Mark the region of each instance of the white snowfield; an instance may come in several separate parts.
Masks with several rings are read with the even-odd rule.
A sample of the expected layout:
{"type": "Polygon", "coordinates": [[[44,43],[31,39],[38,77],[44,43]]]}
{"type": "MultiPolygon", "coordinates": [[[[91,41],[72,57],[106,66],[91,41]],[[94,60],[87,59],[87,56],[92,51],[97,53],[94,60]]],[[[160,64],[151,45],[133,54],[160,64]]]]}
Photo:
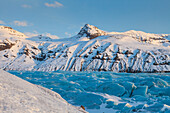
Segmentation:
{"type": "Polygon", "coordinates": [[[0,29],[0,69],[9,70],[18,70],[51,71],[59,70],[80,71],[102,71],[125,72],[170,72],[170,35],[166,34],[157,34],[147,33],[140,31],[135,31],[133,30],[125,32],[106,32],[101,30],[94,26],[86,24],[80,31],[76,36],[70,38],[62,39],[54,39],[47,37],[41,35],[36,37],[28,37],[23,34],[12,29],[7,27],[1,26],[0,29]]]}
{"type": "Polygon", "coordinates": [[[50,90],[37,85],[34,85],[13,75],[1,70],[0,71],[0,113],[87,113],[79,107],[77,107],[73,106],[65,101],[59,94],[54,92],[50,90]]]}

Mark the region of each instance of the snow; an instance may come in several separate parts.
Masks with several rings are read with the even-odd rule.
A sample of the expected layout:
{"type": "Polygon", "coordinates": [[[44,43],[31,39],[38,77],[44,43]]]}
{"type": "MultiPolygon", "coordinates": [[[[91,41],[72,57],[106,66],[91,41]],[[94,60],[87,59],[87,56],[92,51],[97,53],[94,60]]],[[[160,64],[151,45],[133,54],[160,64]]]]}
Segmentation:
{"type": "Polygon", "coordinates": [[[160,110],[162,111],[169,110],[170,112],[170,106],[169,106],[165,104],[164,103],[164,107],[160,110]]]}
{"type": "Polygon", "coordinates": [[[47,41],[51,41],[53,40],[49,37],[44,36],[40,35],[39,36],[31,37],[32,38],[27,38],[27,40],[36,41],[36,42],[47,41]]]}
{"type": "Polygon", "coordinates": [[[0,40],[5,40],[6,38],[12,40],[24,39],[28,37],[24,34],[15,30],[10,27],[4,26],[0,26],[0,40]]]}
{"type": "Polygon", "coordinates": [[[3,50],[0,50],[0,69],[9,70],[23,70],[46,71],[67,70],[70,71],[102,71],[125,72],[170,72],[170,67],[169,63],[170,59],[170,49],[169,34],[157,34],[147,33],[140,31],[135,31],[133,30],[125,32],[111,32],[111,33],[103,31],[92,25],[86,24],[80,31],[76,36],[70,38],[62,39],[56,39],[49,37],[45,36],[25,37],[23,33],[18,32],[10,28],[5,28],[3,25],[0,30],[0,47],[3,50]],[[11,31],[15,31],[15,35],[11,35],[11,31]],[[13,47],[9,47],[10,44],[13,47]],[[21,38],[21,33],[23,36],[21,38]]]}
{"type": "Polygon", "coordinates": [[[39,112],[44,113],[67,113],[65,112],[73,113],[78,113],[82,112],[84,113],[86,112],[79,107],[77,107],[73,106],[65,101],[59,94],[52,91],[43,87],[36,85],[34,85],[13,75],[1,70],[0,71],[0,112],[7,113],[30,113],[35,113],[39,112]]]}

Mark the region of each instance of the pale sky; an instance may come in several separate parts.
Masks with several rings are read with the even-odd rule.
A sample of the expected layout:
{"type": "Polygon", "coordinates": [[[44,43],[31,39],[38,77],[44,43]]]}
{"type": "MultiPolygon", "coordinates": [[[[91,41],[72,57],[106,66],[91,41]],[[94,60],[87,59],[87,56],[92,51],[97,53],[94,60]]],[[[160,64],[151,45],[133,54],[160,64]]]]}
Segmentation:
{"type": "Polygon", "coordinates": [[[48,33],[59,36],[61,38],[65,38],[76,35],[76,34],[84,24],[88,23],[96,26],[101,29],[106,31],[110,31],[121,32],[131,30],[135,30],[153,33],[165,33],[170,34],[170,0],[0,0],[0,25],[9,26],[19,31],[23,32],[40,33],[38,34],[48,33]]]}

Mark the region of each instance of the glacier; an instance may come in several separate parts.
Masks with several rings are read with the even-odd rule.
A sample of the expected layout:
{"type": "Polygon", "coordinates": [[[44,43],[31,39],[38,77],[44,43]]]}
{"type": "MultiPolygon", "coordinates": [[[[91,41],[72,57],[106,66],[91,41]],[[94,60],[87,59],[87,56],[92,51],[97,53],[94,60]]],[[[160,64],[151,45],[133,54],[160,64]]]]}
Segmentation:
{"type": "Polygon", "coordinates": [[[10,70],[41,71],[54,71],[58,70],[69,71],[100,71],[123,72],[133,73],[140,72],[170,72],[170,34],[159,34],[147,33],[140,31],[136,31],[132,30],[124,32],[107,32],[100,29],[92,25],[86,24],[80,31],[78,34],[70,38],[59,39],[51,38],[47,36],[42,36],[42,35],[31,37],[26,36],[25,34],[15,30],[10,27],[4,26],[0,26],[0,69],[6,70],[10,70]]]}
{"type": "Polygon", "coordinates": [[[102,72],[84,72],[62,71],[49,72],[35,71],[8,71],[11,73],[23,79],[35,84],[45,87],[54,91],[58,93],[66,100],[71,104],[78,106],[84,106],[88,112],[93,113],[105,112],[110,113],[119,113],[121,112],[125,113],[134,112],[146,112],[151,113],[155,112],[164,113],[170,113],[170,73],[124,73],[102,72]]]}

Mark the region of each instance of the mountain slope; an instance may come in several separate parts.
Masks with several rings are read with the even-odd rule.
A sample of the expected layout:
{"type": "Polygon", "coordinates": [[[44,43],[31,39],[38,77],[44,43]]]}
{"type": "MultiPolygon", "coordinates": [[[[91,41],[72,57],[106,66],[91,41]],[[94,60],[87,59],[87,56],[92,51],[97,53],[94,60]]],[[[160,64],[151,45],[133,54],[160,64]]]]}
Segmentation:
{"type": "Polygon", "coordinates": [[[59,94],[54,92],[50,90],[37,85],[34,85],[13,75],[1,70],[0,71],[0,98],[0,111],[4,113],[31,113],[29,112],[34,113],[40,112],[43,113],[67,113],[65,112],[74,113],[86,113],[85,111],[80,108],[73,106],[63,99],[59,94]]]}
{"type": "Polygon", "coordinates": [[[1,65],[0,69],[11,70],[24,70],[53,71],[58,70],[81,71],[102,71],[125,72],[170,72],[170,46],[169,35],[165,34],[155,34],[147,33],[140,31],[135,31],[133,30],[125,32],[107,32],[103,31],[92,25],[86,24],[80,31],[76,36],[66,39],[59,39],[41,40],[37,41],[31,40],[29,38],[17,40],[11,48],[7,48],[0,51],[1,54],[0,59],[1,65]]]}

